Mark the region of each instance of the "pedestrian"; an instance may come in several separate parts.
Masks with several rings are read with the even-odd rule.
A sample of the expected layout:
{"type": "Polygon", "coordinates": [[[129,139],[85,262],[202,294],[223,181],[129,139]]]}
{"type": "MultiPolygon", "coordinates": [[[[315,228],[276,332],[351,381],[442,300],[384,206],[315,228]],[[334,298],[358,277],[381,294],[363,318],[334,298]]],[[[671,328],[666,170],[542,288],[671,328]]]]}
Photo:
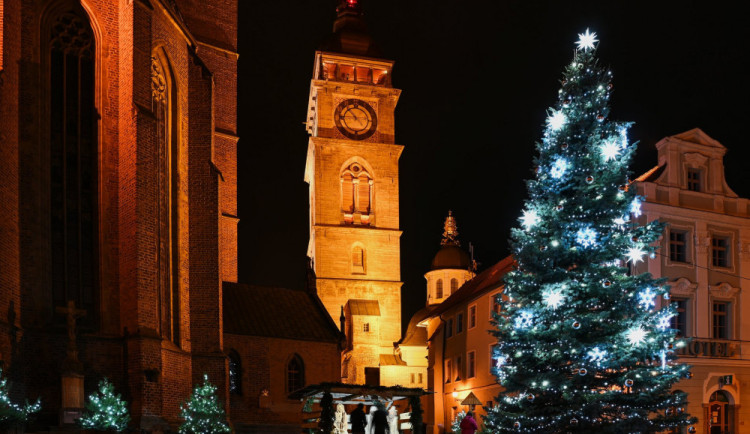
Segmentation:
{"type": "Polygon", "coordinates": [[[384,434],[388,433],[389,429],[388,427],[387,412],[384,407],[379,406],[373,416],[373,422],[372,420],[373,428],[373,434],[384,434]]]}
{"type": "Polygon", "coordinates": [[[463,419],[460,424],[461,434],[473,434],[477,431],[478,427],[476,420],[474,419],[474,415],[472,411],[469,411],[463,419]]]}
{"type": "Polygon", "coordinates": [[[350,416],[350,420],[351,424],[352,434],[364,434],[365,430],[366,422],[364,410],[363,411],[364,405],[360,402],[355,409],[351,412],[350,416]]]}

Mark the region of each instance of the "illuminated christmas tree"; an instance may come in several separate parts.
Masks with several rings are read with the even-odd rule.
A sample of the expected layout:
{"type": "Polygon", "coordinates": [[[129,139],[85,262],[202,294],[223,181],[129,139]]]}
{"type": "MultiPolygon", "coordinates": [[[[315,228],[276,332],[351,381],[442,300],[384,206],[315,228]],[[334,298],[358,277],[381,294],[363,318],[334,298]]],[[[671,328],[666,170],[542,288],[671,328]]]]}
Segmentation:
{"type": "Polygon", "coordinates": [[[222,405],[219,401],[216,394],[217,387],[210,383],[207,375],[204,374],[204,380],[202,384],[196,386],[192,395],[181,407],[180,416],[184,421],[180,427],[178,432],[183,434],[187,433],[192,434],[206,434],[229,433],[231,430],[226,421],[226,415],[222,405]]]}
{"type": "Polygon", "coordinates": [[[28,421],[29,417],[33,414],[38,412],[41,408],[41,403],[39,399],[33,404],[26,402],[23,406],[13,403],[10,398],[7,384],[7,380],[3,376],[2,368],[0,368],[0,431],[4,431],[16,426],[21,425],[28,421]]]}
{"type": "Polygon", "coordinates": [[[556,106],[550,110],[544,135],[537,147],[536,176],[527,183],[529,196],[520,221],[522,226],[512,231],[513,252],[519,267],[507,276],[501,315],[496,317],[498,346],[496,374],[505,390],[485,420],[488,431],[544,433],[588,432],[615,433],[657,432],[693,422],[685,412],[685,394],[671,392],[672,385],[689,375],[687,366],[674,363],[677,343],[670,321],[675,311],[668,303],[668,286],[648,274],[634,275],[628,269],[653,254],[664,227],[656,221],[638,225],[642,200],[628,184],[628,167],[636,146],[627,139],[628,124],[608,120],[612,73],[598,64],[596,56],[597,36],[587,30],[580,38],[572,62],[566,67],[556,106]]]}
{"type": "Polygon", "coordinates": [[[125,431],[130,420],[127,404],[119,394],[114,395],[114,386],[106,378],[99,382],[99,390],[89,396],[84,414],[79,423],[83,429],[120,432],[125,431]]]}

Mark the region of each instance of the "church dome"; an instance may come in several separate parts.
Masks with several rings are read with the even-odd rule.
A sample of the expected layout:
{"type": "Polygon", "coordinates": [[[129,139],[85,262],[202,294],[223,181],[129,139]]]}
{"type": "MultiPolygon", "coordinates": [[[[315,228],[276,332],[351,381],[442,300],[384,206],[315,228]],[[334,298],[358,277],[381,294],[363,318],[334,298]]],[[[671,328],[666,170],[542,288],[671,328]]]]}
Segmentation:
{"type": "Polygon", "coordinates": [[[433,259],[431,265],[431,270],[444,269],[469,269],[471,265],[471,261],[468,254],[463,249],[458,246],[452,245],[444,245],[438,252],[433,259]]]}

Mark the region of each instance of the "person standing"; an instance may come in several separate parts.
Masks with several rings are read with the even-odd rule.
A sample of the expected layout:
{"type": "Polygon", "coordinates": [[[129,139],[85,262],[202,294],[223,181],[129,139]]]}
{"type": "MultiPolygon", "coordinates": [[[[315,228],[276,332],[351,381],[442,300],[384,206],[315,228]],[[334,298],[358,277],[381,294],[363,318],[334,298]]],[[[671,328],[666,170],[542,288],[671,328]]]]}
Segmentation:
{"type": "Polygon", "coordinates": [[[472,411],[469,411],[463,419],[459,425],[461,429],[461,434],[473,434],[477,431],[478,427],[477,423],[473,416],[474,416],[472,411]]]}
{"type": "Polygon", "coordinates": [[[364,434],[365,432],[366,420],[364,410],[363,411],[364,405],[360,402],[350,415],[350,420],[351,424],[352,434],[364,434]]]}

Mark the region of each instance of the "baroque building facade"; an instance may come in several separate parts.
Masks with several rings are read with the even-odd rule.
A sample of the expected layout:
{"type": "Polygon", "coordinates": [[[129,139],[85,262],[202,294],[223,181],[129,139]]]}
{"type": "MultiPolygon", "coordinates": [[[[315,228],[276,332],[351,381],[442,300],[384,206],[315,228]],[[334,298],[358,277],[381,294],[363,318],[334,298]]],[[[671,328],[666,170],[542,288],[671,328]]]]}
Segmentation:
{"type": "Polygon", "coordinates": [[[395,385],[384,367],[393,366],[393,343],[401,338],[401,296],[398,161],[404,146],[395,143],[394,111],[401,92],[391,86],[392,61],[383,59],[367,32],[360,5],[354,0],[342,0],[339,4],[333,34],[321,50],[316,52],[309,97],[307,124],[309,139],[304,180],[309,184],[310,216],[309,222],[310,238],[308,252],[316,278],[317,293],[332,318],[344,324],[347,342],[342,358],[341,378],[345,383],[395,385]]]}
{"type": "Polygon", "coordinates": [[[102,377],[109,377],[129,402],[135,426],[144,430],[168,430],[176,425],[179,406],[206,372],[228,402],[228,363],[223,348],[221,282],[237,280],[237,205],[236,196],[237,2],[233,0],[201,2],[190,0],[140,0],[116,2],[99,0],[35,0],[0,2],[0,170],[4,176],[0,188],[0,357],[15,396],[40,397],[45,405],[35,424],[41,427],[72,421],[67,407],[81,407],[84,390],[63,390],[60,378],[79,378],[88,393],[102,377]]]}

